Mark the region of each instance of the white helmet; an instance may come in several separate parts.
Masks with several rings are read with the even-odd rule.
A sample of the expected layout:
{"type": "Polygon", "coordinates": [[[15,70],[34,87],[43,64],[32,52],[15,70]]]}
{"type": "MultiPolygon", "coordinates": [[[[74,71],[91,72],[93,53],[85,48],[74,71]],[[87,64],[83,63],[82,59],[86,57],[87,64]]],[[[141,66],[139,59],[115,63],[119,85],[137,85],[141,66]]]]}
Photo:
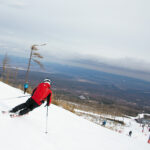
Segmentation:
{"type": "Polygon", "coordinates": [[[42,81],[45,83],[49,83],[51,86],[51,80],[47,78],[42,81]]]}

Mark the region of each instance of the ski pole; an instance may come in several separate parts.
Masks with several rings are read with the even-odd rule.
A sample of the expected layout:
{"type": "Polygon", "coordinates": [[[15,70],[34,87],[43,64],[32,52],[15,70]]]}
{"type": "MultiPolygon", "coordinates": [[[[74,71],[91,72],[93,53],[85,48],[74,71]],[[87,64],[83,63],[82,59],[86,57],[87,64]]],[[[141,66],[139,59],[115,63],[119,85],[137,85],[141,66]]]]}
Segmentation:
{"type": "Polygon", "coordinates": [[[48,105],[47,107],[46,111],[47,109],[46,114],[46,128],[45,132],[47,135],[48,131],[48,105]]]}
{"type": "Polygon", "coordinates": [[[32,95],[26,95],[24,96],[12,97],[0,99],[1,100],[9,100],[7,101],[17,98],[21,98],[30,96],[32,95]]]}

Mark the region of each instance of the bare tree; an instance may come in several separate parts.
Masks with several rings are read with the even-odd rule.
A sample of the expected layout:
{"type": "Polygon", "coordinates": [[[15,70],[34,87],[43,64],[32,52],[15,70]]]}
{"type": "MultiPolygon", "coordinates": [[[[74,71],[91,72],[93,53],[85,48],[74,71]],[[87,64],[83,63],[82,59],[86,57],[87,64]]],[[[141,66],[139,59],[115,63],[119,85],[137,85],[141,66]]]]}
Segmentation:
{"type": "Polygon", "coordinates": [[[40,55],[41,54],[37,52],[38,50],[37,46],[38,47],[39,46],[43,46],[47,44],[37,45],[36,44],[31,46],[31,50],[29,59],[28,66],[26,74],[25,82],[28,82],[28,76],[31,64],[31,60],[32,60],[39,65],[41,69],[44,69],[44,67],[39,60],[36,59],[41,59],[44,57],[40,55]]]}
{"type": "Polygon", "coordinates": [[[6,69],[7,68],[9,63],[9,59],[7,53],[6,53],[3,60],[2,65],[3,63],[2,70],[2,78],[4,78],[5,77],[6,69]]]}
{"type": "Polygon", "coordinates": [[[9,83],[10,73],[10,69],[8,67],[6,70],[6,81],[4,82],[9,83]]]}

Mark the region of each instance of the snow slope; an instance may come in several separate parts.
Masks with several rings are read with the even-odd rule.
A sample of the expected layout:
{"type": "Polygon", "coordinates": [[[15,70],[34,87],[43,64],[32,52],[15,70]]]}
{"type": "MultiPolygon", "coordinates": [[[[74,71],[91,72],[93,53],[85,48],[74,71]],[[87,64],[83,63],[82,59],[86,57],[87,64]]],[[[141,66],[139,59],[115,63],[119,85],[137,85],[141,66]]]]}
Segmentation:
{"type": "MultiPolygon", "coordinates": [[[[97,124],[102,125],[102,123],[104,120],[104,118],[110,118],[105,120],[107,120],[106,126],[105,127],[120,133],[128,136],[129,135],[129,131],[132,131],[132,138],[137,139],[144,142],[149,138],[150,133],[148,125],[145,125],[143,129],[142,124],[137,123],[135,120],[136,119],[137,119],[139,115],[136,117],[127,116],[125,117],[119,117],[106,114],[96,114],[92,112],[83,111],[81,110],[75,109],[76,114],[77,113],[84,118],[93,122],[97,124]],[[110,120],[108,119],[114,119],[120,121],[122,121],[126,124],[125,125],[117,124],[117,123],[110,120]],[[92,116],[94,117],[91,117],[92,116]]],[[[141,117],[145,116],[142,114],[140,114],[141,117]]],[[[146,115],[150,115],[150,114],[146,114],[146,115]]]]}
{"type": "MultiPolygon", "coordinates": [[[[0,114],[0,148],[3,150],[33,150],[31,149],[40,150],[150,150],[150,145],[145,142],[136,140],[124,135],[115,132],[97,125],[71,113],[68,111],[54,105],[49,106],[48,129],[48,134],[45,134],[46,116],[46,107],[42,106],[34,110],[27,115],[19,118],[10,118],[8,114],[0,114]]],[[[16,105],[22,103],[26,101],[27,97],[21,97],[24,96],[22,91],[9,86],[1,82],[0,83],[0,110],[7,110],[16,105]]]]}

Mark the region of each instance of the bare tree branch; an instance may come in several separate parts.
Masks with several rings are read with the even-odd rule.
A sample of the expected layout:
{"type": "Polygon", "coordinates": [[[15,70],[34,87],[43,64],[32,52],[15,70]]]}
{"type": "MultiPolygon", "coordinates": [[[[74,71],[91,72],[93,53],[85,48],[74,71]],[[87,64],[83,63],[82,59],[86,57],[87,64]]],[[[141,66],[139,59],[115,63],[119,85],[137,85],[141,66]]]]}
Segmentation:
{"type": "Polygon", "coordinates": [[[41,69],[45,69],[44,68],[43,64],[39,63],[41,62],[35,59],[32,60],[39,65],[41,69]]]}
{"type": "Polygon", "coordinates": [[[36,47],[38,45],[32,45],[31,48],[31,50],[35,50],[35,51],[39,49],[36,47]]]}
{"type": "Polygon", "coordinates": [[[34,52],[38,50],[37,46],[43,46],[47,44],[43,44],[39,45],[35,44],[31,46],[31,50],[29,59],[28,66],[26,74],[25,81],[26,83],[28,80],[28,76],[30,68],[31,63],[31,59],[32,60],[40,66],[40,68],[44,69],[44,66],[40,63],[41,62],[37,60],[32,58],[32,57],[37,58],[43,59],[42,58],[44,57],[39,54],[41,53],[34,52]]]}
{"type": "Polygon", "coordinates": [[[34,54],[33,52],[33,56],[36,57],[41,58],[42,60],[43,56],[42,56],[38,53],[35,52],[34,54]]]}
{"type": "Polygon", "coordinates": [[[8,55],[6,53],[5,56],[3,60],[3,73],[2,73],[4,76],[6,69],[7,66],[8,68],[9,60],[8,55]]]}

